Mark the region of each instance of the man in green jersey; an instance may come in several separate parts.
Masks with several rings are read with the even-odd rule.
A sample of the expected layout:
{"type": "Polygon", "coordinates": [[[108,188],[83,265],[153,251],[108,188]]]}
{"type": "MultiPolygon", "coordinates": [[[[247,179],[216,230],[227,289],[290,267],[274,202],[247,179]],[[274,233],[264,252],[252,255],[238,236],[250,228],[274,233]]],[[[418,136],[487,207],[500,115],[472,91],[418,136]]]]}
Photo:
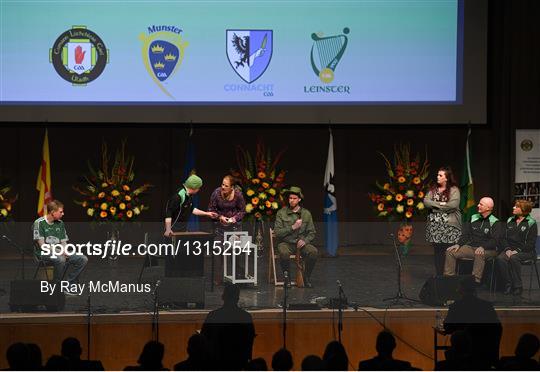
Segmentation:
{"type": "Polygon", "coordinates": [[[80,254],[68,255],[64,253],[55,257],[44,255],[42,251],[42,247],[45,243],[49,245],[48,251],[54,252],[53,245],[59,244],[64,246],[67,242],[68,238],[62,218],[64,214],[64,206],[59,200],[53,200],[47,204],[47,214],[39,218],[34,222],[33,229],[33,239],[39,247],[39,253],[43,260],[50,262],[54,264],[54,280],[58,281],[62,279],[61,277],[65,269],[66,261],[73,268],[65,279],[71,284],[75,282],[80,274],[84,269],[88,261],[87,256],[80,254]]]}

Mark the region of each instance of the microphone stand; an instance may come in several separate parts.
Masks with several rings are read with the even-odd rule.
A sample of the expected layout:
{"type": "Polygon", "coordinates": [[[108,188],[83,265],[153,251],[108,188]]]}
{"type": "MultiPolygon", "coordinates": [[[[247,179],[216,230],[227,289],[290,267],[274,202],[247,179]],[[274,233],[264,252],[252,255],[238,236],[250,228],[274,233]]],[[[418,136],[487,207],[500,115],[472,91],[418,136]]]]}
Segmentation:
{"type": "Polygon", "coordinates": [[[282,334],[283,340],[283,348],[286,349],[286,340],[287,318],[287,309],[288,303],[287,305],[289,280],[288,271],[284,271],[284,289],[283,310],[283,315],[282,324],[283,336],[282,334]]]}
{"type": "Polygon", "coordinates": [[[21,254],[22,272],[22,280],[25,280],[25,250],[22,248],[17,244],[10,239],[5,235],[4,235],[1,237],[5,240],[12,246],[19,251],[20,256],[21,254]]]}
{"type": "Polygon", "coordinates": [[[157,279],[153,293],[153,306],[152,329],[152,334],[153,338],[156,342],[159,341],[159,286],[161,283],[161,281],[157,279]]]}
{"type": "Polygon", "coordinates": [[[343,298],[346,297],[343,290],[341,282],[337,279],[338,289],[338,339],[339,343],[342,343],[343,321],[343,298]]]}
{"type": "Polygon", "coordinates": [[[420,302],[420,301],[406,296],[402,291],[401,287],[401,279],[402,265],[401,256],[393,233],[388,234],[392,240],[393,244],[395,257],[397,266],[397,292],[395,296],[383,299],[383,302],[388,301],[392,301],[391,305],[399,304],[406,305],[402,300],[413,302],[420,302]]]}
{"type": "Polygon", "coordinates": [[[92,315],[91,306],[91,297],[90,290],[87,297],[87,360],[90,360],[91,342],[91,319],[92,315]]]}

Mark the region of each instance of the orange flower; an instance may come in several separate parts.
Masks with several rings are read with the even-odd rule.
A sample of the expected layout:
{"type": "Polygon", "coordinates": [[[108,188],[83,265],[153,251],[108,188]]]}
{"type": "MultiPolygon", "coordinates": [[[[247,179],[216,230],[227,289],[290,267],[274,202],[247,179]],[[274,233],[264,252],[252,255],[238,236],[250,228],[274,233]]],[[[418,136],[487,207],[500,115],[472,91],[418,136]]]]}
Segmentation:
{"type": "Polygon", "coordinates": [[[259,198],[255,197],[251,199],[251,201],[253,205],[257,205],[259,202],[259,198]]]}
{"type": "Polygon", "coordinates": [[[403,200],[403,196],[402,194],[398,194],[395,196],[395,200],[399,202],[403,200]]]}
{"type": "Polygon", "coordinates": [[[407,205],[410,206],[412,206],[414,204],[414,200],[412,199],[408,199],[407,201],[407,205]]]}
{"type": "Polygon", "coordinates": [[[107,210],[108,206],[108,204],[106,203],[102,203],[100,207],[102,210],[107,210]]]}
{"type": "MultiPolygon", "coordinates": [[[[418,193],[418,197],[421,198],[423,198],[425,194],[423,193],[425,192],[421,191],[418,193]]],[[[414,180],[413,181],[414,183],[414,180]]]]}
{"type": "Polygon", "coordinates": [[[265,203],[265,205],[268,209],[269,208],[273,205],[272,204],[271,202],[267,200],[265,203]]]}
{"type": "Polygon", "coordinates": [[[379,203],[377,207],[377,208],[379,211],[383,211],[384,209],[385,208],[383,203],[379,203]]]}
{"type": "Polygon", "coordinates": [[[414,177],[413,179],[413,183],[417,185],[420,184],[421,181],[419,177],[414,177]]]}
{"type": "Polygon", "coordinates": [[[266,178],[266,174],[265,173],[261,171],[262,172],[258,172],[257,175],[258,177],[262,179],[265,178],[266,178]]]}
{"type": "Polygon", "coordinates": [[[119,209],[124,210],[126,207],[125,203],[120,203],[119,205],[119,209]]]}
{"type": "Polygon", "coordinates": [[[262,185],[263,188],[266,189],[270,186],[270,184],[266,182],[263,182],[262,185]]]}
{"type": "Polygon", "coordinates": [[[100,198],[100,199],[105,197],[105,192],[101,192],[98,194],[98,198],[100,198]]]}
{"type": "Polygon", "coordinates": [[[260,219],[262,216],[260,212],[258,212],[254,214],[255,218],[260,219]]]}
{"type": "Polygon", "coordinates": [[[256,178],[254,178],[253,180],[252,178],[252,183],[254,184],[258,184],[260,183],[260,179],[256,178]]]}
{"type": "Polygon", "coordinates": [[[129,210],[126,212],[127,217],[130,218],[133,216],[133,211],[129,210]]]}
{"type": "Polygon", "coordinates": [[[130,189],[128,185],[123,185],[122,187],[124,191],[129,191],[130,189]]]}
{"type": "Polygon", "coordinates": [[[400,183],[404,183],[406,180],[406,178],[402,176],[398,177],[398,182],[400,183]]]}
{"type": "Polygon", "coordinates": [[[109,208],[109,210],[111,214],[111,215],[115,215],[116,211],[116,207],[112,206],[109,208]]]}
{"type": "Polygon", "coordinates": [[[131,201],[131,196],[127,195],[125,195],[125,200],[127,201],[131,201]]]}
{"type": "Polygon", "coordinates": [[[88,205],[87,201],[82,201],[84,202],[80,205],[84,208],[86,208],[88,205]]]}
{"type": "Polygon", "coordinates": [[[405,217],[408,219],[411,218],[413,214],[411,213],[413,212],[408,211],[405,213],[405,217]]]}
{"type": "Polygon", "coordinates": [[[388,190],[390,189],[390,185],[389,183],[385,183],[383,187],[384,190],[388,190]]]}
{"type": "Polygon", "coordinates": [[[100,214],[101,219],[102,218],[106,218],[107,217],[107,213],[106,211],[102,211],[100,214]]]}

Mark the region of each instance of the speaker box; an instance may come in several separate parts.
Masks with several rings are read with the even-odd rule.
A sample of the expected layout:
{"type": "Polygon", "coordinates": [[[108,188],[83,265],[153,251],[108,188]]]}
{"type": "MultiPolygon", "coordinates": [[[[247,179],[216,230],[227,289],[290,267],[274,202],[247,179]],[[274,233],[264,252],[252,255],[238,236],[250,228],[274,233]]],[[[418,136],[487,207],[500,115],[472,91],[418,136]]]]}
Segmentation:
{"type": "Polygon", "coordinates": [[[15,280],[11,281],[9,305],[11,311],[33,312],[40,311],[47,311],[52,312],[64,310],[65,302],[65,295],[57,288],[51,296],[50,293],[41,291],[41,280],[15,280]]]}
{"type": "Polygon", "coordinates": [[[446,306],[460,298],[459,285],[462,280],[471,277],[464,275],[462,276],[436,276],[428,279],[423,286],[419,294],[420,300],[425,304],[432,306],[446,306]]]}
{"type": "Polygon", "coordinates": [[[205,304],[205,277],[182,277],[172,278],[164,277],[161,281],[158,291],[159,300],[159,304],[163,307],[171,309],[203,309],[205,304]]]}

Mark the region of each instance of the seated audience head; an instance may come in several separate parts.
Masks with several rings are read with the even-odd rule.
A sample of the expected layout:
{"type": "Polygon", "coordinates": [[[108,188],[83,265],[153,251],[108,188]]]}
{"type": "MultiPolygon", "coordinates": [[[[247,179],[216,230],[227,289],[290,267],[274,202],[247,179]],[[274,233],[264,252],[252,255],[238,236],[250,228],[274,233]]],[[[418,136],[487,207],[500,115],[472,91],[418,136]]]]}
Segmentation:
{"type": "Polygon", "coordinates": [[[236,284],[229,284],[225,286],[222,296],[222,301],[223,299],[224,304],[237,304],[239,300],[240,292],[240,287],[236,284]]]}
{"type": "Polygon", "coordinates": [[[529,359],[533,358],[540,348],[540,343],[539,339],[536,335],[529,333],[524,333],[520,338],[517,344],[515,351],[515,356],[521,358],[525,359],[529,359]]]}
{"type": "Polygon", "coordinates": [[[377,353],[381,356],[389,356],[391,357],[394,350],[396,346],[396,342],[394,337],[391,332],[386,330],[382,330],[378,335],[376,341],[376,347],[377,353]]]}
{"type": "Polygon", "coordinates": [[[40,348],[37,344],[33,343],[29,343],[27,344],[28,354],[28,359],[27,366],[28,370],[41,370],[42,368],[42,353],[40,348]]]}
{"type": "Polygon", "coordinates": [[[348,357],[344,347],[340,342],[336,341],[332,341],[327,344],[323,357],[324,366],[326,370],[335,370],[337,371],[348,370],[348,357]]]}
{"type": "Polygon", "coordinates": [[[67,337],[62,343],[61,351],[61,355],[69,359],[80,359],[80,357],[82,353],[82,349],[80,343],[78,339],[73,337],[67,337]]]}
{"type": "Polygon", "coordinates": [[[26,344],[20,342],[14,343],[9,346],[6,352],[6,357],[10,370],[27,370],[28,348],[26,344]]]}
{"type": "Polygon", "coordinates": [[[145,345],[141,353],[137,362],[139,363],[141,367],[149,369],[160,369],[162,364],[162,360],[164,355],[164,346],[162,343],[155,341],[148,341],[145,345]]]}
{"type": "Polygon", "coordinates": [[[282,348],[273,355],[272,360],[272,369],[275,371],[290,371],[293,367],[293,359],[291,353],[286,349],[282,348]]]}
{"type": "Polygon", "coordinates": [[[513,214],[519,216],[528,216],[532,210],[533,206],[533,203],[527,200],[521,199],[517,200],[516,199],[513,209],[513,214]]]}
{"type": "Polygon", "coordinates": [[[301,370],[304,371],[321,371],[325,370],[324,362],[323,361],[319,356],[315,355],[307,355],[303,360],[301,366],[301,370]]]}
{"type": "Polygon", "coordinates": [[[267,371],[268,367],[266,361],[262,358],[261,357],[253,359],[247,363],[245,370],[250,371],[267,371]]]}
{"type": "Polygon", "coordinates": [[[189,338],[187,348],[187,352],[190,357],[202,357],[205,355],[206,351],[206,340],[204,336],[198,333],[195,333],[189,338]]]}
{"type": "Polygon", "coordinates": [[[48,360],[46,364],[44,369],[46,370],[53,371],[65,371],[69,370],[69,363],[68,359],[62,356],[58,355],[52,355],[48,360]]]}

